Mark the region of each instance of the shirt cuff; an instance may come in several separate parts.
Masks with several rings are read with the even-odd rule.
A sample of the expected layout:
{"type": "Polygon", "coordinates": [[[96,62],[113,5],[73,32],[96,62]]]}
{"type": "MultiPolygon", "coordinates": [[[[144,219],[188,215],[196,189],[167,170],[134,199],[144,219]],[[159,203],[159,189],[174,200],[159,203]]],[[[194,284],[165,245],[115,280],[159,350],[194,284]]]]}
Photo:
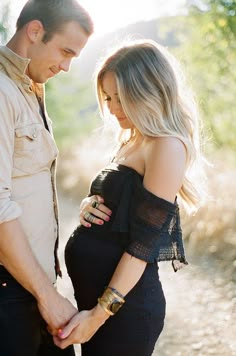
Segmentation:
{"type": "Polygon", "coordinates": [[[16,202],[12,201],[8,201],[7,203],[6,201],[2,207],[0,203],[0,224],[13,220],[17,218],[22,214],[22,210],[21,208],[16,202]]]}

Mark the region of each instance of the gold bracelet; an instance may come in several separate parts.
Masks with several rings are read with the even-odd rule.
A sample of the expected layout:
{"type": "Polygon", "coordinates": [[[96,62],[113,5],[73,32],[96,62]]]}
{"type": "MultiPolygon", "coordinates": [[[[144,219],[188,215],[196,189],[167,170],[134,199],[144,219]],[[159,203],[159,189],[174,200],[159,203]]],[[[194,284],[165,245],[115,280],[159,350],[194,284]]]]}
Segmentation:
{"type": "Polygon", "coordinates": [[[111,290],[114,294],[124,300],[124,297],[120,292],[116,291],[118,290],[110,286],[106,287],[111,290]]]}
{"type": "Polygon", "coordinates": [[[106,313],[107,313],[111,316],[115,314],[111,311],[107,309],[107,306],[105,302],[104,304],[104,301],[100,298],[98,298],[98,303],[106,313]]]}
{"type": "Polygon", "coordinates": [[[122,306],[125,302],[124,298],[121,297],[121,296],[114,292],[112,288],[108,287],[104,292],[102,296],[103,297],[98,298],[98,302],[103,309],[110,315],[114,315],[122,306]]]}

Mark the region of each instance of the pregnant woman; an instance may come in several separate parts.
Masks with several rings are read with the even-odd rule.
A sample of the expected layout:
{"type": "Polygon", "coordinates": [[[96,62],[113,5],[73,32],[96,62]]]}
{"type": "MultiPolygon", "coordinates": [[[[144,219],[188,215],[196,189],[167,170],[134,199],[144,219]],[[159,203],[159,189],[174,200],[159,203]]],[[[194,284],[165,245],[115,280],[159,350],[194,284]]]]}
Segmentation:
{"type": "Polygon", "coordinates": [[[195,115],[194,104],[183,87],[172,57],[163,47],[150,40],[143,40],[127,44],[114,52],[103,62],[97,73],[97,96],[101,112],[104,117],[111,114],[117,119],[120,128],[119,137],[120,144],[111,162],[99,172],[91,184],[89,196],[81,203],[81,223],[72,234],[66,246],[65,255],[67,270],[72,281],[79,312],[63,330],[53,339],[61,349],[72,343],[82,343],[82,356],[150,356],[154,350],[155,344],[163,328],[165,316],[165,299],[158,273],[158,261],[171,261],[175,271],[186,263],[181,230],[177,197],[190,206],[197,205],[197,191],[192,181],[189,180],[189,172],[199,153],[198,121],[195,115]]]}

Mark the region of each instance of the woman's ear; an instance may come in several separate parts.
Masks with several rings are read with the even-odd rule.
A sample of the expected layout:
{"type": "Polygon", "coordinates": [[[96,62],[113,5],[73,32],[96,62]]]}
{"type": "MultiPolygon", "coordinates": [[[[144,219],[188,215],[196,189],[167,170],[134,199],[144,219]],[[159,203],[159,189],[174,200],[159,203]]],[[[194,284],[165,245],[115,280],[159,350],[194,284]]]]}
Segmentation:
{"type": "Polygon", "coordinates": [[[43,25],[39,20],[31,20],[26,26],[26,33],[31,43],[35,43],[40,40],[42,40],[43,36],[45,32],[43,25]]]}

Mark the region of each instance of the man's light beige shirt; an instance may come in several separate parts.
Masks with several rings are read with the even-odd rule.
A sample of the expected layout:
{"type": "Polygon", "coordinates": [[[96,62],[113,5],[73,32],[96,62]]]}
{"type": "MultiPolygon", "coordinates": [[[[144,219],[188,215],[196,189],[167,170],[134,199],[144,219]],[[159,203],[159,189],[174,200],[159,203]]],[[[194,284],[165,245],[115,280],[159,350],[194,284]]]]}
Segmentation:
{"type": "Polygon", "coordinates": [[[35,255],[52,282],[55,282],[55,263],[54,252],[58,234],[58,224],[57,201],[55,187],[55,165],[58,152],[52,133],[50,120],[45,110],[44,97],[44,86],[40,84],[33,84],[29,77],[24,74],[30,60],[20,57],[6,47],[0,45],[0,224],[18,218],[21,224],[35,255]],[[40,113],[40,107],[44,111],[50,132],[45,127],[43,119],[40,113]]]}

